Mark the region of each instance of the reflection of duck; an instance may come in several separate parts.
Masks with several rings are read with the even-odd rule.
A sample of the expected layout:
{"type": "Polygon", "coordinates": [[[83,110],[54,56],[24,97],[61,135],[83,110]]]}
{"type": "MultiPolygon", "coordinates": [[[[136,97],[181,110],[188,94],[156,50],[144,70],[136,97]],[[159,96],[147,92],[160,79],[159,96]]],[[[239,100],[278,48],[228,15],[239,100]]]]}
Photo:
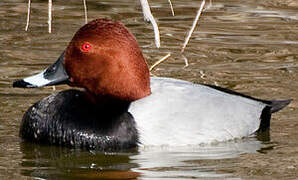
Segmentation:
{"type": "Polygon", "coordinates": [[[112,153],[110,154],[93,151],[91,153],[88,151],[78,149],[74,151],[68,148],[54,146],[40,145],[29,143],[20,143],[20,149],[23,155],[21,165],[22,166],[21,171],[22,175],[42,179],[134,179],[140,176],[140,173],[131,171],[131,168],[138,168],[138,165],[130,162],[130,156],[136,153],[112,153]]]}
{"type": "Polygon", "coordinates": [[[23,155],[21,165],[21,173],[26,176],[35,177],[45,179],[108,179],[134,179],[139,177],[146,178],[150,178],[154,177],[160,179],[161,177],[166,178],[180,177],[189,178],[203,178],[220,177],[235,176],[233,171],[229,171],[219,172],[218,169],[236,167],[240,164],[238,157],[242,154],[261,152],[267,152],[274,144],[268,143],[267,141],[263,142],[255,138],[245,138],[240,140],[217,143],[216,146],[212,145],[197,146],[169,147],[155,147],[145,148],[138,152],[134,151],[115,153],[103,153],[96,151],[88,151],[77,149],[75,150],[67,148],[54,146],[41,145],[30,143],[20,143],[20,149],[23,155]]]}
{"type": "Polygon", "coordinates": [[[24,114],[20,132],[22,138],[39,143],[47,143],[68,146],[95,148],[102,150],[112,150],[135,147],[139,145],[185,145],[223,141],[235,138],[239,138],[250,135],[260,129],[263,130],[269,128],[271,114],[281,109],[289,104],[291,100],[275,101],[260,100],[225,89],[208,85],[201,85],[170,78],[150,78],[146,62],[134,37],[122,23],[101,19],[97,19],[85,25],[79,29],[66,49],[55,64],[39,74],[14,82],[13,87],[38,87],[66,83],[70,85],[84,88],[87,91],[71,90],[64,91],[48,96],[35,104],[24,114]]]}

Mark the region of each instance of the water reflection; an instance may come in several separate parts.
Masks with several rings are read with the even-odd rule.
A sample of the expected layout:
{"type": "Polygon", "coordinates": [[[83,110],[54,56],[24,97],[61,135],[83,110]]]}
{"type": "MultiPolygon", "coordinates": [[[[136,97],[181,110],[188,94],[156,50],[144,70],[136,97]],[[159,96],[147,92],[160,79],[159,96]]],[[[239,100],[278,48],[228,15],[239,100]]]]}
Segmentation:
{"type": "Polygon", "coordinates": [[[117,152],[104,153],[95,151],[88,151],[35,144],[22,142],[20,148],[23,155],[21,164],[22,168],[21,173],[25,176],[49,179],[53,178],[74,179],[133,179],[138,177],[142,179],[151,178],[195,178],[206,177],[210,178],[227,177],[233,177],[232,173],[224,170],[228,168],[235,166],[237,162],[236,158],[242,154],[249,153],[264,152],[272,149],[274,145],[268,141],[270,137],[268,133],[263,133],[258,136],[228,142],[202,146],[176,147],[145,147],[141,148],[137,151],[117,152]],[[260,137],[266,140],[261,142],[260,137]],[[221,169],[221,172],[217,172],[217,169],[221,169]],[[220,160],[221,164],[217,164],[220,160]]]}
{"type": "Polygon", "coordinates": [[[130,172],[130,168],[138,166],[136,164],[130,163],[129,155],[133,153],[104,153],[93,151],[87,151],[76,149],[72,149],[53,146],[39,145],[28,143],[23,142],[21,145],[21,151],[23,154],[23,161],[21,162],[22,170],[22,174],[29,177],[35,177],[47,179],[52,179],[50,178],[59,179],[61,178],[66,179],[89,179],[98,178],[117,179],[120,174],[123,179],[128,179],[139,176],[139,173],[134,172],[130,172]]]}

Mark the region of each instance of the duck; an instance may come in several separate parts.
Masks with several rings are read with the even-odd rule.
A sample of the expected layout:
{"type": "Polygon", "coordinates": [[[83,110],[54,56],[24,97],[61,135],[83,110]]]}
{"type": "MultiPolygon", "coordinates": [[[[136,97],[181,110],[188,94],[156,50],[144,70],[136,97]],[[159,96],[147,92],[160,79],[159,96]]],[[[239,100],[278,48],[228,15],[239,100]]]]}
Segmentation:
{"type": "Polygon", "coordinates": [[[136,39],[126,26],[120,22],[107,19],[96,19],[81,27],[75,34],[67,47],[59,57],[56,62],[40,73],[13,82],[13,87],[24,88],[37,88],[62,84],[66,84],[74,88],[54,93],[38,101],[27,110],[22,119],[19,133],[22,140],[41,144],[45,144],[77,148],[96,149],[102,151],[114,151],[149,146],[182,146],[208,144],[215,142],[222,142],[254,135],[256,133],[266,131],[270,128],[271,115],[288,105],[293,99],[279,100],[265,100],[256,98],[217,86],[205,84],[198,84],[178,79],[163,77],[150,77],[148,66],[136,39]]]}

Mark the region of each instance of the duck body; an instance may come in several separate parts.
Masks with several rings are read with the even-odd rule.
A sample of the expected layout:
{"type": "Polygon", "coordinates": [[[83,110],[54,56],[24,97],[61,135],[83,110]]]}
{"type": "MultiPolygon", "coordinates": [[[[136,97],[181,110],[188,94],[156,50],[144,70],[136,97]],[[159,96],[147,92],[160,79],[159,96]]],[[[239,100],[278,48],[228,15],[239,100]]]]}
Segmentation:
{"type": "Polygon", "coordinates": [[[209,143],[217,141],[223,141],[250,136],[262,127],[264,130],[269,128],[271,114],[273,109],[278,110],[290,102],[286,101],[279,101],[273,105],[272,101],[259,100],[231,91],[227,92],[216,89],[207,85],[196,84],[178,79],[151,77],[151,86],[152,94],[144,98],[131,103],[123,102],[115,104],[97,104],[91,103],[86,95],[83,91],[75,90],[68,90],[53,94],[43,99],[30,107],[24,116],[20,131],[20,135],[24,139],[35,142],[91,149],[96,149],[104,151],[117,150],[132,148],[139,146],[158,146],[165,145],[174,146],[193,145],[209,143]]]}
{"type": "Polygon", "coordinates": [[[151,145],[155,146],[166,145],[174,146],[193,145],[218,141],[224,141],[251,135],[257,131],[269,129],[271,114],[281,109],[289,104],[292,100],[270,101],[253,98],[230,90],[210,85],[196,84],[178,79],[151,77],[146,61],[136,40],[132,34],[122,23],[103,19],[96,19],[83,26],[78,30],[65,50],[55,63],[40,73],[14,82],[12,87],[31,88],[62,84],[83,88],[85,90],[68,90],[53,94],[41,100],[30,107],[23,117],[20,131],[20,135],[24,140],[57,145],[101,150],[105,151],[118,150],[151,145]]]}

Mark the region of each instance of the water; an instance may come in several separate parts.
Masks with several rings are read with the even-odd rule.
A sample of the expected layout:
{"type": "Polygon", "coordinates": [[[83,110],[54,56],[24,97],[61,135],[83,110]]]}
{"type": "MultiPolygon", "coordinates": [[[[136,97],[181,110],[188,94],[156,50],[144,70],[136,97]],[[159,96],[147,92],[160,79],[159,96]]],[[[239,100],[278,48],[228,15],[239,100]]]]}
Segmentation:
{"type": "MultiPolygon", "coordinates": [[[[203,146],[181,147],[149,147],[133,152],[109,153],[91,152],[22,142],[18,136],[18,132],[22,115],[30,105],[53,92],[51,87],[40,89],[13,89],[11,85],[13,80],[36,73],[51,64],[60,55],[75,32],[84,22],[82,1],[54,1],[53,34],[47,34],[47,1],[33,1],[29,31],[25,32],[27,4],[19,0],[10,1],[6,0],[0,2],[0,149],[0,179],[157,179],[205,179],[296,179],[298,175],[298,104],[298,53],[298,2],[294,0],[265,0],[261,2],[254,0],[249,1],[237,0],[213,1],[211,6],[204,12],[183,56],[179,53],[186,34],[190,27],[201,2],[194,0],[172,0],[176,16],[172,17],[167,1],[163,0],[151,1],[152,11],[160,27],[162,48],[156,49],[151,25],[144,22],[139,4],[136,0],[110,0],[102,1],[88,0],[88,20],[103,17],[122,21],[136,36],[150,65],[168,53],[172,53],[171,57],[152,71],[153,75],[179,78],[190,81],[218,85],[261,98],[269,99],[274,98],[279,99],[296,98],[287,108],[273,116],[270,134],[264,134],[260,137],[252,137],[229,142],[203,146]],[[184,67],[184,59],[188,59],[189,67],[184,67]]],[[[57,86],[57,91],[67,89],[67,86],[57,86]]]]}

